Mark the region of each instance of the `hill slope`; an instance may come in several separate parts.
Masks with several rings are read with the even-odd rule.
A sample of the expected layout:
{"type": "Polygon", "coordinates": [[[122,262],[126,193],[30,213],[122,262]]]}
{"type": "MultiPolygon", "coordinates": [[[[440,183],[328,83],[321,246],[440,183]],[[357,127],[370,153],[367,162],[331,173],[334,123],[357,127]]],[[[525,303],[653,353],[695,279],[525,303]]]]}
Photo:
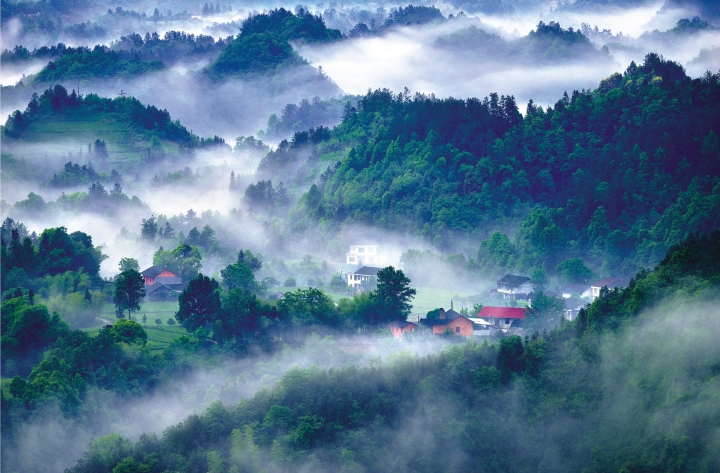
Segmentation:
{"type": "Polygon", "coordinates": [[[135,98],[130,97],[104,98],[94,94],[78,97],[73,90],[69,95],[64,87],[57,85],[38,96],[34,94],[25,112],[16,111],[8,118],[2,132],[9,140],[4,140],[3,147],[15,149],[34,143],[57,143],[60,135],[65,141],[83,145],[98,140],[105,141],[110,162],[130,162],[149,161],[169,156],[192,155],[194,149],[206,146],[225,145],[221,138],[202,139],[191,133],[177,121],[173,121],[168,112],[149,105],[145,106],[135,98]]]}
{"type": "Polygon", "coordinates": [[[573,322],[567,322],[548,334],[505,338],[492,345],[469,342],[426,358],[413,357],[380,366],[323,371],[316,368],[290,370],[274,389],[264,391],[231,407],[215,404],[202,416],[194,415],[166,430],[161,437],[146,435],[134,444],[115,436],[96,442],[70,472],[119,471],[121,466],[150,471],[265,471],[440,472],[444,471],[573,472],[716,471],[720,466],[717,418],[720,414],[720,348],[716,342],[720,329],[716,299],[720,281],[720,230],[709,236],[693,236],[672,250],[654,272],[640,272],[625,290],[604,291],[598,299],[573,322]],[[702,321],[702,330],[693,325],[702,321]]]}
{"type": "MultiPolygon", "coordinates": [[[[550,272],[565,258],[582,257],[601,273],[632,274],[639,265],[656,265],[668,248],[692,231],[709,231],[720,226],[720,130],[720,87],[718,74],[690,80],[679,65],[650,53],[641,65],[632,64],[626,71],[603,80],[595,91],[575,91],[545,109],[530,102],[523,118],[512,96],[461,100],[376,90],[360,100],[357,109],[346,107],[344,121],[310,147],[319,167],[330,166],[291,213],[293,231],[311,229],[319,222],[331,239],[341,224],[374,224],[393,231],[414,233],[449,251],[457,248],[457,239],[470,241],[479,251],[471,265],[486,274],[541,269],[550,272]],[[502,233],[490,240],[493,231],[509,227],[519,229],[513,242],[502,233]]],[[[268,155],[260,167],[281,178],[306,159],[308,146],[299,135],[289,144],[268,155]]]]}

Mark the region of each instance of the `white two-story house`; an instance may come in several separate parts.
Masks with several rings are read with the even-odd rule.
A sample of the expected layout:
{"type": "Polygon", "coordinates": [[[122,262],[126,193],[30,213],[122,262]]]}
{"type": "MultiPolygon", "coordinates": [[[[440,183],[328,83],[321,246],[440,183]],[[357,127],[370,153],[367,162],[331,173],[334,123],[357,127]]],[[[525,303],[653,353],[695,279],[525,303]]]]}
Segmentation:
{"type": "Polygon", "coordinates": [[[346,253],[346,264],[351,265],[382,265],[383,261],[382,257],[378,252],[378,245],[350,245],[350,251],[346,253]]]}

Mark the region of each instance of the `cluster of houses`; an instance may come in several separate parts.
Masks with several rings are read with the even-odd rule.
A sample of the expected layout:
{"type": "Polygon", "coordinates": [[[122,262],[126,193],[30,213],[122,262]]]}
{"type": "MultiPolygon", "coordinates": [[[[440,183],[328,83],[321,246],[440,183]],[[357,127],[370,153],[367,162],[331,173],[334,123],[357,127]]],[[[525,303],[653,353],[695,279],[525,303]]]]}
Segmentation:
{"type": "MultiPolygon", "coordinates": [[[[467,317],[454,310],[452,302],[450,310],[439,309],[440,313],[438,318],[418,319],[418,323],[431,330],[433,334],[445,334],[449,332],[462,337],[491,335],[499,332],[510,333],[522,327],[522,320],[526,318],[526,309],[522,307],[508,307],[484,306],[480,312],[471,317],[467,317]]],[[[571,285],[561,288],[558,294],[546,290],[545,295],[562,298],[565,304],[564,317],[571,321],[577,318],[580,310],[599,296],[602,287],[615,288],[625,284],[617,278],[605,278],[588,285],[571,285]]],[[[525,301],[528,307],[532,307],[532,302],[536,297],[535,286],[528,277],[512,275],[507,275],[497,281],[496,287],[492,292],[506,300],[525,301]]],[[[395,338],[402,338],[403,334],[417,329],[418,325],[412,322],[392,322],[390,329],[395,338]]]]}

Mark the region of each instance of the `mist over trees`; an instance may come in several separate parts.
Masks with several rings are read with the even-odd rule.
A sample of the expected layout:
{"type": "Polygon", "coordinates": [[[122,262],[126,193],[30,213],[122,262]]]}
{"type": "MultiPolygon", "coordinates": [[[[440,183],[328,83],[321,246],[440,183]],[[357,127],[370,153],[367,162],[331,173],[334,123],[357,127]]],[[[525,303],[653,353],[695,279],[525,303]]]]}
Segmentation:
{"type": "Polygon", "coordinates": [[[720,205],[720,11],[710,0],[668,0],[662,7],[641,1],[450,0],[434,4],[342,4],[290,5],[229,2],[103,5],[82,0],[7,0],[0,7],[2,107],[7,118],[0,130],[0,335],[0,466],[3,471],[134,472],[533,472],[629,473],[719,471],[720,205]]]}

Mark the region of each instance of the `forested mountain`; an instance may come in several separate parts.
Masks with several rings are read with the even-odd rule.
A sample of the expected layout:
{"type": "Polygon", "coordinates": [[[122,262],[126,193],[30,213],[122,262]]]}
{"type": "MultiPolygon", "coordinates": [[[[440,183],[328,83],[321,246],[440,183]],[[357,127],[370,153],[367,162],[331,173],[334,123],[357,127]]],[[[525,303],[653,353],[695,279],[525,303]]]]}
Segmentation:
{"type": "Polygon", "coordinates": [[[386,229],[422,235],[440,248],[452,249],[457,237],[487,238],[495,231],[519,221],[519,230],[513,242],[501,232],[481,243],[474,268],[492,272],[550,270],[566,258],[579,256],[603,273],[630,274],[640,265],[656,265],[668,248],[692,231],[710,231],[720,225],[720,151],[717,132],[720,128],[720,77],[709,73],[701,79],[689,79],[680,65],[650,53],[641,65],[631,64],[626,71],[603,80],[595,91],[574,91],[550,107],[538,107],[531,100],[522,116],[513,97],[492,95],[484,100],[438,99],[431,96],[377,90],[360,99],[357,108],[346,106],[344,121],[331,131],[308,138],[299,136],[265,158],[260,170],[270,170],[280,177],[283,169],[295,169],[310,155],[315,166],[328,169],[291,212],[291,229],[298,231],[319,224],[321,228],[337,228],[337,224],[374,224],[386,229]]]}
{"type": "Polygon", "coordinates": [[[135,142],[149,142],[146,159],[150,160],[164,156],[171,149],[177,154],[181,155],[191,153],[193,149],[208,146],[227,146],[221,138],[217,137],[203,139],[191,133],[177,120],[173,122],[167,110],[160,110],[150,104],[146,106],[133,97],[104,98],[94,94],[78,96],[74,89],[70,94],[60,84],[46,90],[41,96],[34,93],[25,111],[15,111],[7,120],[2,130],[4,136],[18,140],[14,143],[21,143],[28,128],[46,123],[63,122],[78,120],[102,123],[117,122],[127,126],[126,133],[131,134],[135,142]],[[175,147],[167,149],[161,140],[172,143],[175,147]]]}
{"type": "Polygon", "coordinates": [[[680,471],[712,472],[720,468],[720,451],[717,447],[718,371],[720,324],[707,309],[714,303],[707,300],[720,290],[720,230],[709,236],[692,236],[671,250],[655,271],[640,271],[626,289],[603,291],[600,297],[573,322],[566,322],[552,332],[525,338],[510,336],[493,345],[469,342],[424,358],[411,356],[371,367],[324,371],[317,368],[289,370],[276,387],[233,405],[214,404],[202,415],[191,415],[182,422],[165,430],[162,436],[144,435],[134,444],[117,436],[96,440],[71,472],[149,471],[331,471],[374,472],[502,471],[607,472],[680,471]]]}
{"type": "Polygon", "coordinates": [[[435,40],[434,46],[450,53],[459,54],[492,59],[501,63],[508,63],[508,59],[514,59],[510,63],[516,62],[551,65],[573,62],[581,62],[589,60],[604,61],[609,60],[607,49],[597,50],[590,41],[580,30],[574,31],[573,28],[563,29],[558,22],[551,21],[547,24],[541,21],[529,34],[518,39],[507,41],[499,36],[471,26],[440,37],[435,40]]]}
{"type": "Polygon", "coordinates": [[[104,46],[97,45],[92,49],[83,47],[73,48],[67,48],[59,58],[48,63],[46,67],[35,76],[34,81],[41,83],[47,83],[60,82],[68,80],[84,80],[118,78],[128,78],[160,70],[165,66],[161,61],[143,61],[136,58],[123,59],[121,55],[104,46]]]}
{"type": "Polygon", "coordinates": [[[266,13],[251,16],[243,21],[240,33],[205,71],[214,81],[229,76],[245,76],[249,74],[262,74],[278,69],[307,64],[292,48],[289,41],[317,42],[328,41],[343,37],[339,31],[326,28],[322,18],[314,15],[302,8],[295,14],[283,8],[279,8],[266,13]]]}

